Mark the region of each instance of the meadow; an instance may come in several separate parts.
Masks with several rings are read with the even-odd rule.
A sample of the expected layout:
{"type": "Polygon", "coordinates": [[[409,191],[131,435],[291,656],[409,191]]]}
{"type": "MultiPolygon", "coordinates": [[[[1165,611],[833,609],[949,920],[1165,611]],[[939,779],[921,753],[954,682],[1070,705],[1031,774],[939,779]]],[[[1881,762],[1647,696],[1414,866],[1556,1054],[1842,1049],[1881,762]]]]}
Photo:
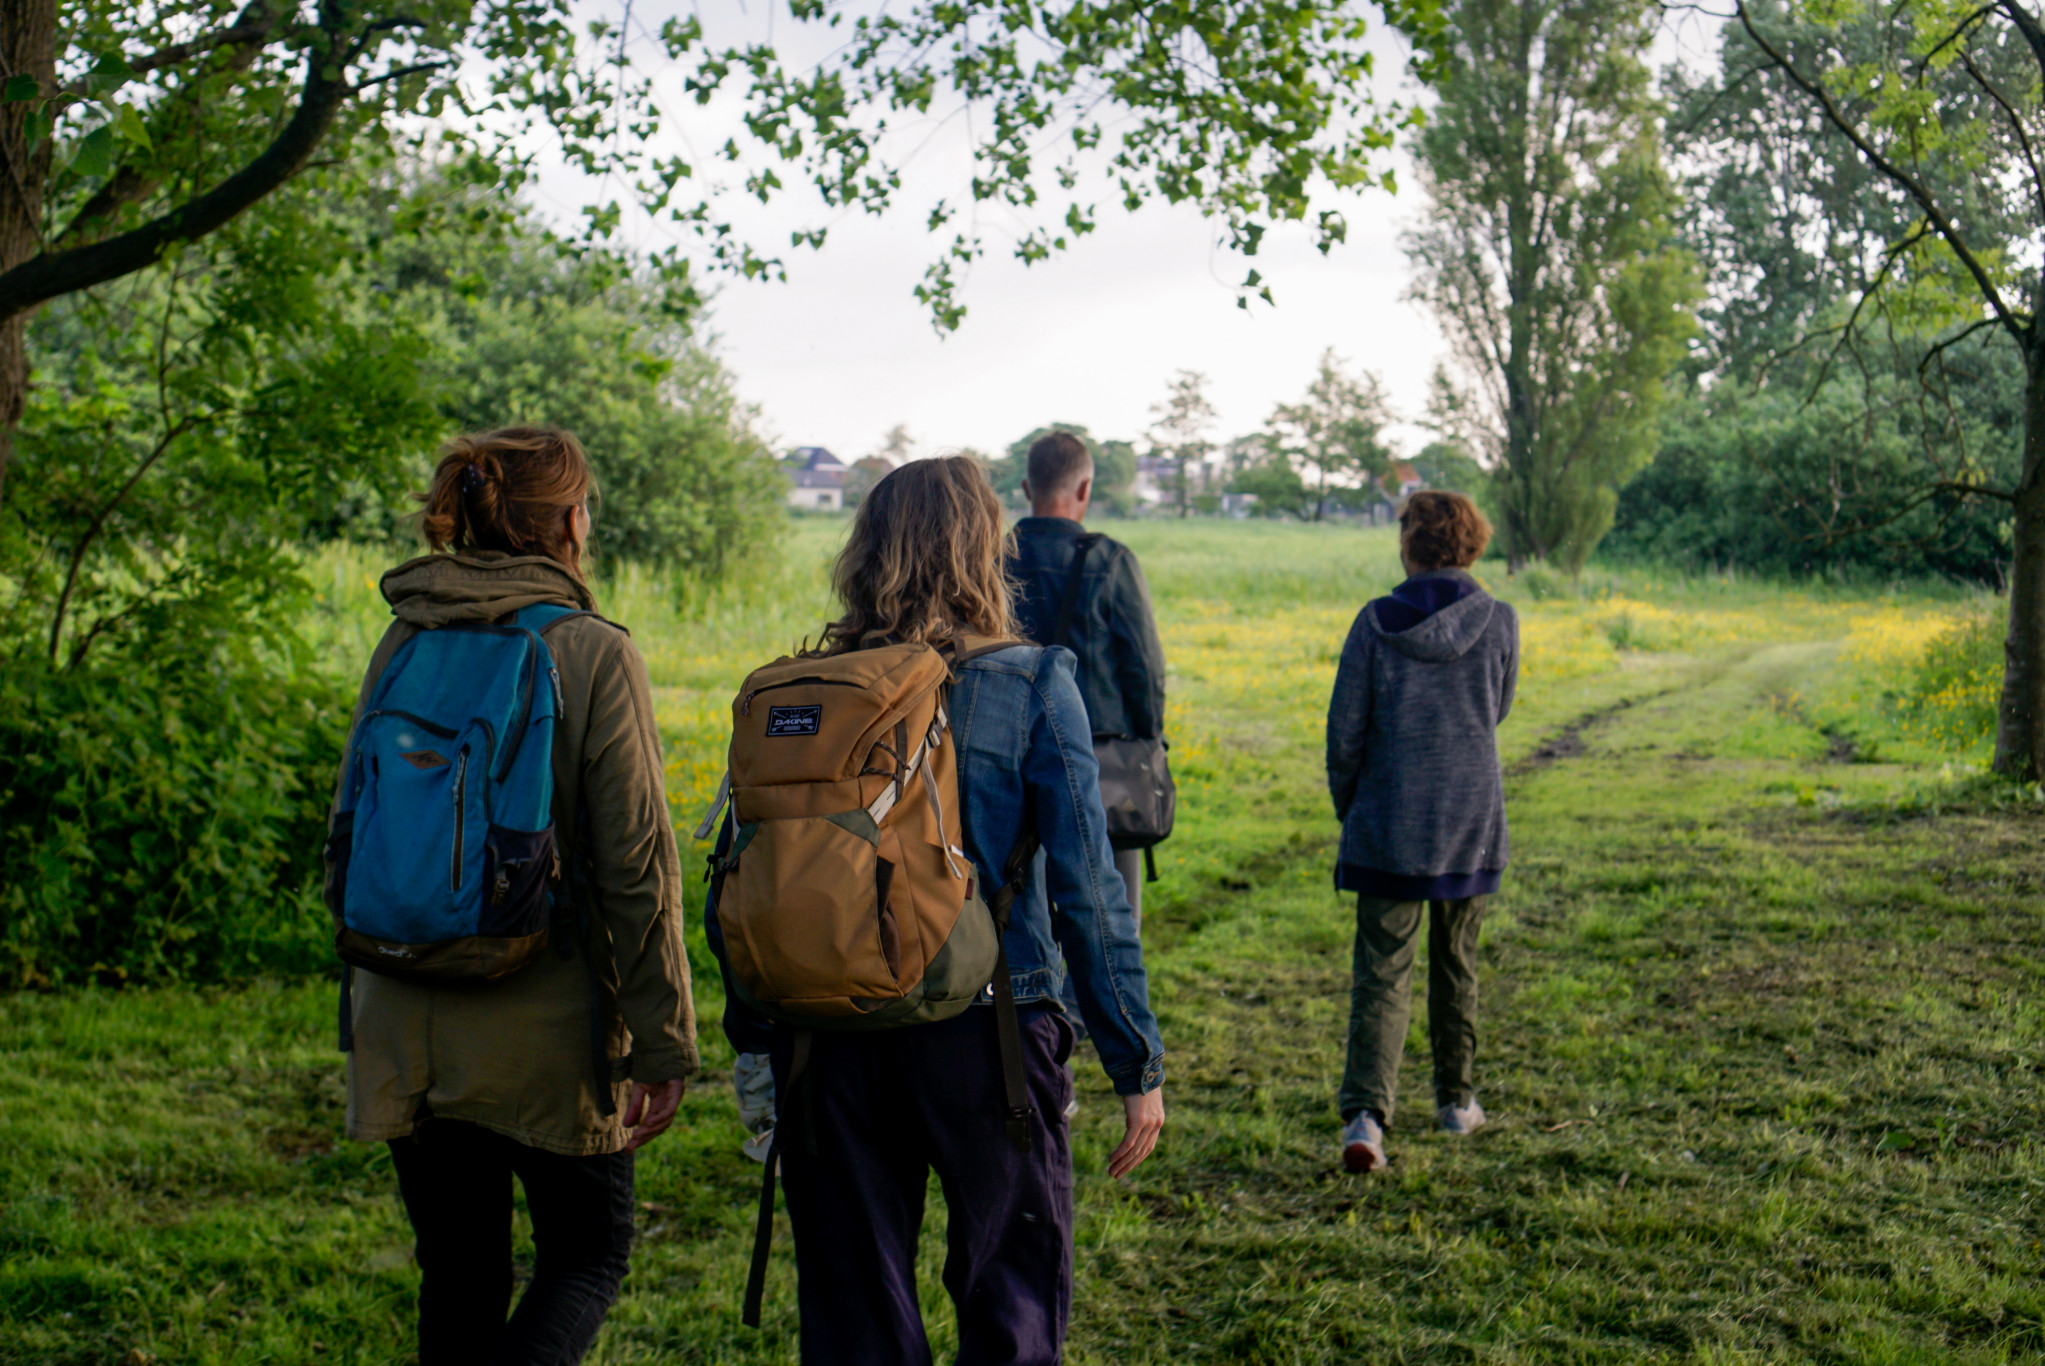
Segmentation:
{"type": "MultiPolygon", "coordinates": [[[[1912,673],[1989,610],[1957,588],[1794,588],[1722,578],[1595,570],[1577,583],[1483,573],[1523,614],[1520,703],[1502,733],[1516,861],[1487,919],[1479,1083],[1494,1124],[1467,1141],[1429,1132],[1423,1011],[1418,1009],[1389,1173],[1367,1180],[1339,1173],[1334,1106],[1354,909],[1329,884],[1336,830],[1320,780],[1321,721],[1335,658],[1358,605],[1399,578],[1389,531],[1202,522],[1115,525],[1146,566],[1170,660],[1171,735],[1182,817],[1146,899],[1145,946],[1169,1054],[1165,1143],[1126,1184],[1102,1174],[1120,1114],[1099,1071],[1080,1059],[1078,1291],[1070,1359],[1081,1363],[1350,1361],[2001,1363],[2045,1356],[2045,1150],[2039,1141],[2045,1024],[2034,990],[2045,955],[2040,796],[1978,782],[1980,679],[1911,690],[1912,673]]],[[[385,1153],[343,1140],[331,983],[259,982],[226,989],[90,990],[0,998],[0,1362],[405,1362],[415,1273],[385,1153]]],[[[690,933],[706,1066],[675,1130],[641,1155],[642,1243],[593,1361],[781,1363],[794,1359],[793,1271],[783,1224],[762,1333],[737,1322],[758,1167],[740,1155],[715,971],[702,947],[693,880],[690,933]]],[[[744,671],[814,632],[826,613],[825,567],[842,522],[797,521],[778,562],[686,607],[659,576],[626,568],[606,583],[603,610],[632,627],[655,683],[673,810],[684,839],[715,787],[729,694],[744,671]]],[[[309,630],[335,669],[358,670],[382,624],[373,559],[331,550],[313,564],[321,600],[309,630]]],[[[948,1354],[940,1201],[933,1200],[922,1284],[939,1357],[948,1354]]]]}

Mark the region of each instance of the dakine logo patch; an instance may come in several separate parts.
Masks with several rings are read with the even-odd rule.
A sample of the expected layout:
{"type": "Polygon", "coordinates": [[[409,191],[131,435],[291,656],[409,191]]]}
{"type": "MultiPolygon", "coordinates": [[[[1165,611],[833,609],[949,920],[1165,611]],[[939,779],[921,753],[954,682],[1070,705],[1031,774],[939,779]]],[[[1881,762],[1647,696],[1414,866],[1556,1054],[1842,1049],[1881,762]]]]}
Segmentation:
{"type": "Polygon", "coordinates": [[[821,716],[821,705],[777,706],[769,709],[766,733],[768,737],[816,735],[819,731],[821,716]]]}

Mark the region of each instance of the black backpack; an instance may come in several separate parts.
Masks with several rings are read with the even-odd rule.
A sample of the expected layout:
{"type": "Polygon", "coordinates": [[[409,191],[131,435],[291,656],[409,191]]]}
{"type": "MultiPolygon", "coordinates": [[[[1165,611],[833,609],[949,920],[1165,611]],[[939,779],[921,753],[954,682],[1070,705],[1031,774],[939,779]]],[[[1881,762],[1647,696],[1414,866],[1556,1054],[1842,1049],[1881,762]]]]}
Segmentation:
{"type": "MultiPolygon", "coordinates": [[[[1161,737],[1094,736],[1092,741],[1100,771],[1099,786],[1111,845],[1117,850],[1144,849],[1149,881],[1157,880],[1152,849],[1171,835],[1175,818],[1176,790],[1168,765],[1168,743],[1161,737]]],[[[1104,536],[1092,532],[1075,540],[1075,556],[1067,578],[1059,614],[1046,644],[1070,647],[1089,552],[1104,536]]]]}

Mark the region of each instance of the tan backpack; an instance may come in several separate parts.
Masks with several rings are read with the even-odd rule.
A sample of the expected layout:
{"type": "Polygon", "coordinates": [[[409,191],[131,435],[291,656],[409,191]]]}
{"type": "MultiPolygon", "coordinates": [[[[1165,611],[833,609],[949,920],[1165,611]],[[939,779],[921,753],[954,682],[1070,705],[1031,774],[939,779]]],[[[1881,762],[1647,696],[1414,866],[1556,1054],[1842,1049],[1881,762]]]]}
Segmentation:
{"type": "MultiPolygon", "coordinates": [[[[751,673],[734,702],[728,772],[697,839],[711,838],[728,797],[734,822],[729,847],[711,861],[717,919],[735,992],[745,1004],[797,1031],[765,1178],[743,1321],[758,1327],[779,1145],[806,1075],[810,1029],[870,1030],[926,1023],[957,1016],[983,995],[995,1005],[1010,1139],[1027,1151],[1030,1108],[1002,931],[1037,842],[1027,830],[1007,860],[1004,886],[984,898],[964,844],[956,755],[946,703],[956,668],[972,658],[1022,642],[968,639],[943,645],[881,644],[832,656],[782,658],[751,673]]],[[[812,1151],[814,1116],[802,1105],[812,1151]]]]}
{"type": "Polygon", "coordinates": [[[717,914],[731,974],[746,1005],[798,1028],[882,1029],[959,1015],[994,980],[1001,947],[996,916],[981,892],[963,844],[955,752],[945,702],[956,663],[1014,642],[980,642],[961,651],[893,643],[822,658],[782,658],[753,672],[734,701],[727,788],[697,837],[708,838],[727,794],[736,826],[728,851],[715,864],[717,914]]]}

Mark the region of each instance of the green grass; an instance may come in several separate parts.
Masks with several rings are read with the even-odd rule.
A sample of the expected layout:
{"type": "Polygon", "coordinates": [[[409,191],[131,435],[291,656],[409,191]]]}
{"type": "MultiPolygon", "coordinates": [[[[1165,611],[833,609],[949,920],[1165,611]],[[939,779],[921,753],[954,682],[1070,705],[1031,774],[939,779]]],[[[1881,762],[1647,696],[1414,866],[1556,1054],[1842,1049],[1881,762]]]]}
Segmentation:
{"type": "MultiPolygon", "coordinates": [[[[1144,524],[1128,532],[1148,570],[1167,640],[1185,812],[1146,905],[1147,952],[1168,1048],[1168,1129],[1158,1156],[1125,1185],[1101,1174],[1119,1113],[1099,1072],[1083,1069],[1074,1362],[1632,1361],[2015,1362],[2045,1357],[2045,1149],[2041,1149],[2041,819],[2034,804],[1944,801],[1935,763],[1837,762],[1836,721],[1794,702],[1835,688],[1838,595],[1633,578],[1614,591],[1667,606],[1731,606],[1768,613],[1769,635],[1669,655],[1625,650],[1601,672],[1529,681],[1504,737],[1516,861],[1486,925],[1479,1082],[1494,1125],[1467,1141],[1428,1132],[1424,1011],[1418,1011],[1389,1174],[1345,1178],[1332,1161],[1352,908],[1328,888],[1335,829],[1319,785],[1319,721],[1339,636],[1356,604],[1397,577],[1389,536],[1335,529],[1144,524]]],[[[406,1230],[382,1150],[343,1141],[329,986],[270,984],[213,992],[169,989],[0,998],[0,1361],[386,1362],[407,1360],[413,1279],[406,1230]]],[[[784,1223],[762,1334],[737,1323],[756,1167],[739,1155],[714,984],[692,929],[708,1071],[640,1169],[644,1237],[596,1361],[785,1362],[794,1360],[793,1275],[784,1223]]],[[[798,522],[785,561],[743,590],[677,605],[652,576],[625,575],[605,596],[648,655],[688,785],[719,744],[694,718],[724,702],[743,663],[771,656],[822,620],[822,565],[841,523],[798,522]]],[[[328,647],[354,669],[375,630],[368,566],[330,558],[328,647]]],[[[942,1205],[934,1200],[923,1285],[940,1357],[951,1340],[937,1279],[942,1205]]],[[[1568,607],[1505,586],[1533,620],[1568,607]]]]}

